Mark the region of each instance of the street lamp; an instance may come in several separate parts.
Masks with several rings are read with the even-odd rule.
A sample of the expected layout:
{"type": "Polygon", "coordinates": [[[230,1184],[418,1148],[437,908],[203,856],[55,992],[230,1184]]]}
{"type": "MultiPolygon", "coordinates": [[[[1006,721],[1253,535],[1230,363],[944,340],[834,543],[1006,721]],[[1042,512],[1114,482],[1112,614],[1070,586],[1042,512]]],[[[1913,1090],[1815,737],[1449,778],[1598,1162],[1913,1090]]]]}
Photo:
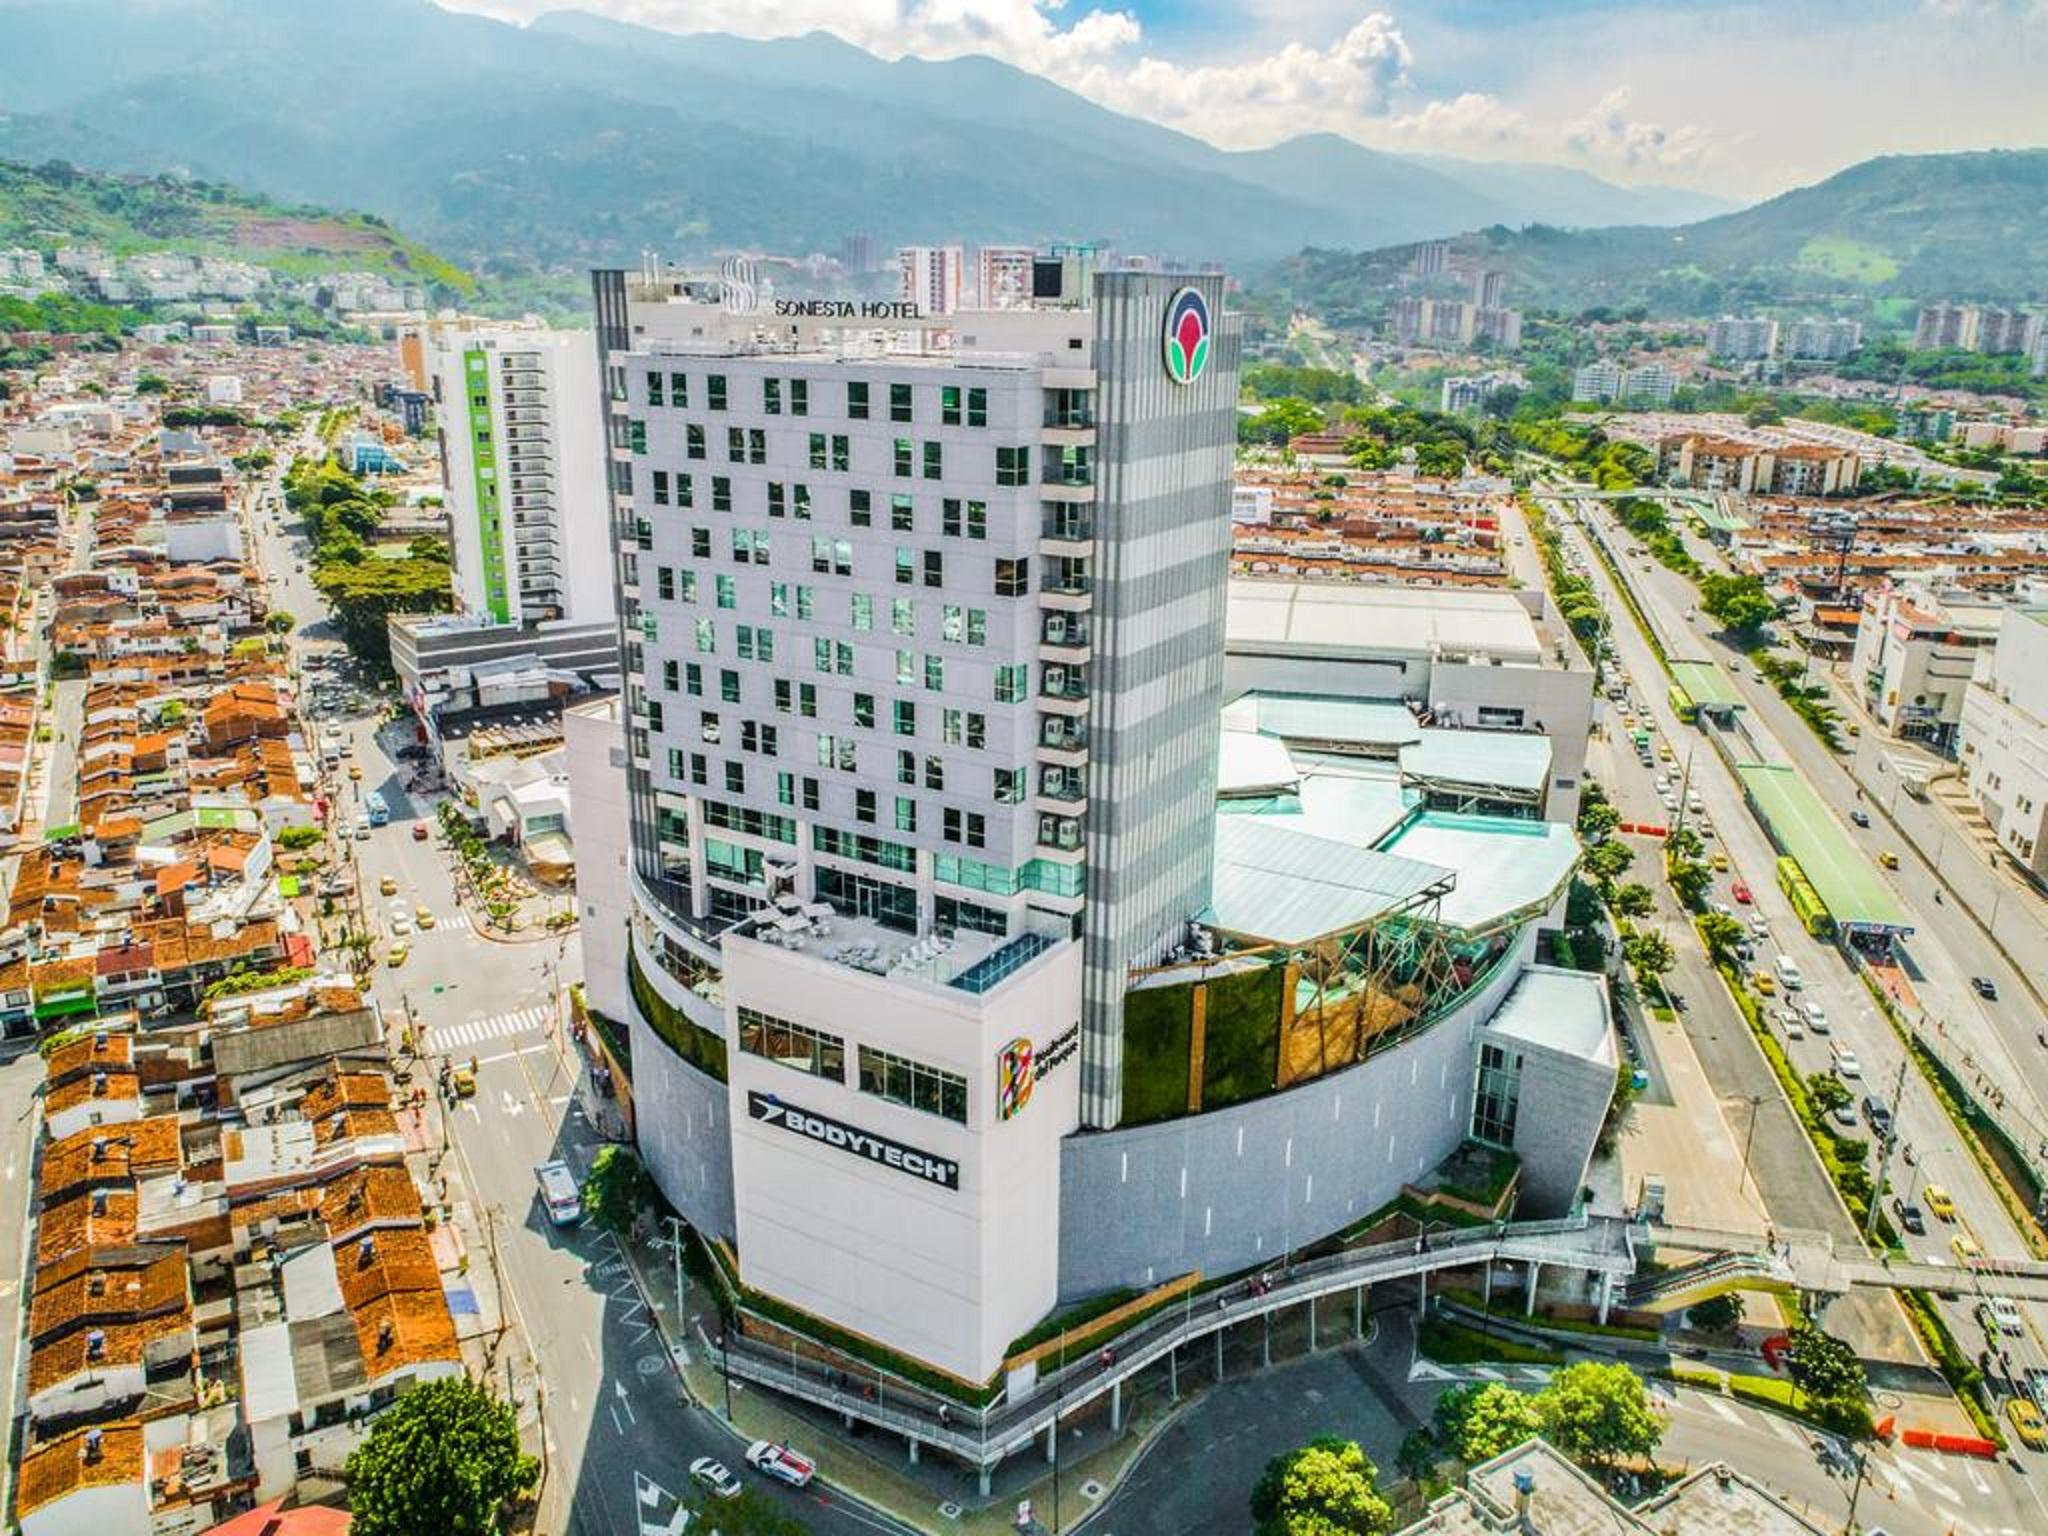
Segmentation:
{"type": "Polygon", "coordinates": [[[1759,1107],[1765,1096],[1759,1093],[1754,1093],[1746,1096],[1750,1109],[1744,1143],[1743,1158],[1743,1187],[1747,1187],[1754,1182],[1751,1170],[1750,1153],[1757,1121],[1759,1107]]]}

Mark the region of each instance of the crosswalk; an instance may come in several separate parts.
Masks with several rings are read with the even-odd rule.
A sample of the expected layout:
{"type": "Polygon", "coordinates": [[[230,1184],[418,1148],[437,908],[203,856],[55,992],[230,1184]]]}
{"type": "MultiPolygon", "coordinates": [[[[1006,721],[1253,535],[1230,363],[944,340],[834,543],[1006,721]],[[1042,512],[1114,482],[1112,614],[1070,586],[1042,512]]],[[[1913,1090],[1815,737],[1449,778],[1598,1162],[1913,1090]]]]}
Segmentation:
{"type": "Polygon", "coordinates": [[[430,1051],[447,1053],[497,1040],[542,1030],[550,1019],[550,1009],[545,1005],[537,1005],[452,1024],[429,1026],[427,1046],[430,1051]]]}

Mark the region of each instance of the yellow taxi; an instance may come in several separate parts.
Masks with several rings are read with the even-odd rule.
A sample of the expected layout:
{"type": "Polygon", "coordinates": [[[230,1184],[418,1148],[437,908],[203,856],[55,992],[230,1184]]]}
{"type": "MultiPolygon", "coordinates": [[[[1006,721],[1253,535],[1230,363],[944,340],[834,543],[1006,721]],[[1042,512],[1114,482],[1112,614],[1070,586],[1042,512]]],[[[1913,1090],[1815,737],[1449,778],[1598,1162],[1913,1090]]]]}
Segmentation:
{"type": "Polygon", "coordinates": [[[1667,762],[1675,760],[1675,753],[1671,746],[1666,742],[1659,741],[1657,751],[1660,758],[1667,762]]]}
{"type": "Polygon", "coordinates": [[[1861,729],[1858,723],[1852,721],[1846,723],[1845,729],[1850,737],[1860,737],[1861,733],[1861,729]]]}
{"type": "Polygon", "coordinates": [[[1958,1261],[1966,1265],[1982,1258],[1982,1250],[1974,1238],[1966,1232],[1958,1232],[1951,1237],[1950,1246],[1958,1261]]]}
{"type": "Polygon", "coordinates": [[[387,964],[392,968],[398,968],[405,963],[409,955],[409,945],[405,943],[393,944],[387,954],[387,964]]]}
{"type": "Polygon", "coordinates": [[[2006,1413],[2018,1438],[2030,1448],[2039,1449],[2048,1448],[2048,1425],[2035,1403],[2026,1397],[2016,1396],[2007,1400],[2006,1413]]]}
{"type": "Polygon", "coordinates": [[[1726,872],[1730,866],[1726,854],[1717,848],[1710,856],[1709,862],[1715,872],[1726,872]]]}
{"type": "Polygon", "coordinates": [[[353,781],[360,781],[363,777],[363,771],[359,764],[351,763],[348,772],[348,777],[353,781]]]}
{"type": "Polygon", "coordinates": [[[1922,1194],[1923,1201],[1930,1212],[1942,1221],[1954,1221],[1956,1214],[1956,1210],[1952,1199],[1942,1186],[1929,1184],[1924,1187],[1922,1194]]]}
{"type": "Polygon", "coordinates": [[[1774,996],[1777,989],[1775,978],[1767,971],[1759,970],[1754,975],[1752,979],[1756,990],[1765,997],[1774,996]]]}
{"type": "Polygon", "coordinates": [[[416,906],[414,915],[417,926],[424,930],[433,929],[436,921],[434,913],[423,904],[416,906]]]}
{"type": "Polygon", "coordinates": [[[397,894],[398,884],[394,877],[388,875],[381,878],[379,886],[380,895],[391,896],[397,894]]]}
{"type": "Polygon", "coordinates": [[[1884,868],[1888,870],[1897,870],[1899,866],[1899,859],[1895,852],[1888,850],[1881,850],[1877,856],[1877,861],[1884,868]]]}
{"type": "Polygon", "coordinates": [[[459,1097],[471,1097],[476,1093],[477,1085],[476,1071],[473,1065],[455,1066],[451,1073],[451,1083],[454,1093],[459,1097]]]}

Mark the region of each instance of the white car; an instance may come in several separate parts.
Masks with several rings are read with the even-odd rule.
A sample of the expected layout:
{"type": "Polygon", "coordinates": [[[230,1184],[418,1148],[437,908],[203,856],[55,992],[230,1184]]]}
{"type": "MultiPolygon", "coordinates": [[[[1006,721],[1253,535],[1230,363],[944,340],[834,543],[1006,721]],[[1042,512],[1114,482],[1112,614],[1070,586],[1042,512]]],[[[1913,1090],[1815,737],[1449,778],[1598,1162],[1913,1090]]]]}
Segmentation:
{"type": "Polygon", "coordinates": [[[718,1498],[733,1498],[743,1493],[743,1486],[724,1464],[710,1457],[698,1457],[689,1464],[688,1470],[690,1478],[718,1498]]]}
{"type": "Polygon", "coordinates": [[[1679,803],[1675,794],[1667,791],[1660,798],[1665,811],[1675,814],[1679,808],[1679,803]]]}
{"type": "Polygon", "coordinates": [[[1987,1333],[1996,1332],[2017,1335],[2025,1333],[2025,1324],[2022,1315],[2014,1302],[2009,1298],[1993,1296],[1986,1298],[1979,1308],[1978,1316],[1987,1333]]]}
{"type": "Polygon", "coordinates": [[[1830,1031],[1830,1026],[1824,1010],[1817,1002],[1807,1002],[1801,1009],[1806,1025],[1817,1035],[1827,1035],[1830,1031]]]}
{"type": "Polygon", "coordinates": [[[1805,1028],[1799,1016],[1789,1009],[1776,1010],[1775,1016],[1783,1033],[1788,1040],[1797,1041],[1805,1038],[1805,1028]]]}
{"type": "Polygon", "coordinates": [[[1860,1063],[1853,1050],[1843,1049],[1836,1052],[1834,1059],[1834,1069],[1839,1076],[1845,1079],[1855,1079],[1861,1077],[1860,1063]]]}

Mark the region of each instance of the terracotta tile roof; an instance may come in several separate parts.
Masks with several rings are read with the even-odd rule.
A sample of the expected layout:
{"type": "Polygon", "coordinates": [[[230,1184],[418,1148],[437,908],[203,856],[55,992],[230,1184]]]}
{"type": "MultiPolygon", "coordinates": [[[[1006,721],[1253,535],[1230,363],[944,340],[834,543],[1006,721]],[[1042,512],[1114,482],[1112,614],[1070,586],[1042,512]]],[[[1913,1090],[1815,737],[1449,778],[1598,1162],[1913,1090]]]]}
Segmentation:
{"type": "Polygon", "coordinates": [[[345,1303],[354,1311],[376,1298],[403,1291],[428,1291],[440,1296],[438,1265],[423,1226],[381,1229],[335,1244],[335,1267],[345,1303]]]}
{"type": "Polygon", "coordinates": [[[439,1290],[403,1292],[373,1300],[352,1312],[367,1376],[372,1380],[428,1362],[460,1362],[460,1352],[454,1323],[443,1294],[439,1290]]]}
{"type": "Polygon", "coordinates": [[[46,1071],[47,1080],[53,1083],[62,1081],[74,1074],[95,1068],[116,1069],[130,1066],[133,1059],[133,1035],[120,1031],[108,1031],[103,1043],[94,1035],[87,1035],[59,1047],[50,1054],[46,1071]]]}
{"type": "Polygon", "coordinates": [[[390,1084],[381,1073],[349,1072],[331,1066],[326,1075],[307,1089],[302,1098],[300,1108],[306,1118],[317,1120],[342,1109],[387,1109],[392,1102],[390,1084]]]}
{"type": "Polygon", "coordinates": [[[346,1536],[351,1517],[346,1511],[318,1505],[303,1505],[285,1510],[279,1498],[202,1532],[199,1536],[346,1536]]]}
{"type": "Polygon", "coordinates": [[[131,1319],[188,1310],[190,1297],[186,1251],[181,1245],[164,1244],[125,1249],[83,1249],[37,1273],[29,1320],[30,1339],[43,1341],[87,1321],[131,1319]]]}
{"type": "Polygon", "coordinates": [[[139,1199],[132,1187],[83,1191],[52,1204],[45,1204],[37,1217],[37,1265],[51,1265],[82,1249],[131,1244],[136,1236],[139,1199]]]}
{"type": "Polygon", "coordinates": [[[89,1328],[80,1328],[30,1349],[29,1388],[33,1395],[91,1369],[141,1364],[146,1346],[157,1340],[192,1328],[188,1311],[89,1328]],[[99,1341],[95,1354],[94,1335],[99,1341]]]}
{"type": "MultiPolygon", "coordinates": [[[[46,1091],[44,1106],[46,1117],[94,1100],[104,1103],[119,1103],[139,1100],[141,1092],[139,1076],[132,1070],[115,1069],[106,1073],[103,1080],[98,1072],[83,1073],[46,1091]]],[[[108,1126],[100,1129],[110,1130],[115,1127],[108,1126]]]]}
{"type": "Polygon", "coordinates": [[[343,1110],[316,1121],[316,1140],[324,1146],[349,1138],[395,1136],[399,1134],[399,1126],[395,1115],[387,1109],[343,1110]]]}
{"type": "Polygon", "coordinates": [[[159,1115],[118,1126],[90,1127],[50,1143],[45,1151],[40,1184],[45,1199],[78,1186],[124,1183],[140,1174],[176,1170],[181,1164],[181,1142],[178,1116],[159,1115]]]}
{"type": "Polygon", "coordinates": [[[401,1166],[373,1165],[353,1169],[316,1192],[321,1216],[333,1238],[344,1241],[367,1224],[420,1221],[423,1215],[422,1199],[409,1173],[401,1166]]]}
{"type": "Polygon", "coordinates": [[[121,1421],[91,1429],[83,1428],[55,1438],[23,1457],[17,1479],[15,1516],[17,1521],[71,1494],[87,1489],[131,1484],[136,1486],[138,1501],[142,1500],[145,1459],[142,1427],[134,1421],[121,1421]],[[87,1455],[88,1437],[97,1434],[97,1453],[87,1455]]]}

